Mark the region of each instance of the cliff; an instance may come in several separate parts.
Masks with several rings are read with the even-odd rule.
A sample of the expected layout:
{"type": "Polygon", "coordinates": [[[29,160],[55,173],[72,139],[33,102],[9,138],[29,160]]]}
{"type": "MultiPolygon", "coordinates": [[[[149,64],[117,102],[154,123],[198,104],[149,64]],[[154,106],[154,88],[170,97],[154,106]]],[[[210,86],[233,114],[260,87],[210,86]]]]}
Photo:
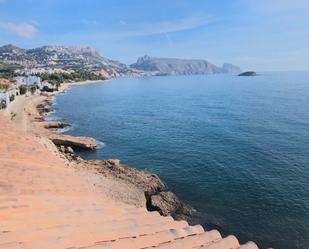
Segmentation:
{"type": "Polygon", "coordinates": [[[223,73],[222,68],[216,66],[205,60],[199,60],[191,59],[193,60],[185,59],[165,58],[161,58],[151,57],[146,55],[137,59],[136,63],[130,65],[131,68],[151,73],[154,75],[187,75],[202,74],[206,74],[223,73]]]}

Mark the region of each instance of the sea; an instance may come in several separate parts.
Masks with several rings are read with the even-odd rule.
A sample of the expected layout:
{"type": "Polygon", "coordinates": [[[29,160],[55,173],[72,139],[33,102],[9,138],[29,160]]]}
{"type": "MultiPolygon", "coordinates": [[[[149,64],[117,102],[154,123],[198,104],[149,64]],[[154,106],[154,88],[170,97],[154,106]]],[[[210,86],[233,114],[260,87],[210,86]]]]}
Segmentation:
{"type": "Polygon", "coordinates": [[[223,235],[234,234],[239,238],[240,242],[253,241],[261,248],[290,249],[309,249],[309,72],[266,72],[254,77],[240,77],[232,75],[210,75],[119,78],[96,84],[79,85],[56,97],[53,111],[49,118],[70,123],[72,128],[63,132],[73,135],[94,137],[99,142],[99,150],[92,152],[78,152],[84,159],[121,159],[122,163],[158,174],[165,182],[169,190],[173,191],[179,198],[196,209],[200,221],[205,229],[218,229],[223,235]]]}

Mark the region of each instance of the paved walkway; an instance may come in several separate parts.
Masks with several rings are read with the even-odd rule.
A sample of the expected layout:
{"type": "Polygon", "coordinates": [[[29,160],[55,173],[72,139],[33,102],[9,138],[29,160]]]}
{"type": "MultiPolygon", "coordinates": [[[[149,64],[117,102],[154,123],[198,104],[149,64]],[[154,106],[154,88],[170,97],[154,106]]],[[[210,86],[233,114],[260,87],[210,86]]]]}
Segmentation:
{"type": "Polygon", "coordinates": [[[190,226],[184,221],[175,221],[170,217],[162,217],[156,212],[148,212],[143,208],[137,208],[115,201],[95,190],[95,186],[84,177],[78,174],[71,168],[66,167],[62,161],[30,135],[18,129],[0,113],[0,245],[0,249],[70,249],[85,248],[89,249],[118,248],[128,249],[133,248],[174,248],[245,249],[256,249],[255,244],[251,243],[241,246],[235,236],[229,236],[223,239],[217,230],[205,232],[201,226],[190,226]]]}

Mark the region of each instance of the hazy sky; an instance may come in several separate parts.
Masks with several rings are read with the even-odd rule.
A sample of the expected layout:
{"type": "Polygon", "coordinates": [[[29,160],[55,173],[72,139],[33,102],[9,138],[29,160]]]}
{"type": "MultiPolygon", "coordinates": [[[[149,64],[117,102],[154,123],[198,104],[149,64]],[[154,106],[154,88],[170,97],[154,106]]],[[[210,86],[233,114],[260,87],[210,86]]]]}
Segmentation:
{"type": "Polygon", "coordinates": [[[152,56],[165,57],[194,58],[206,59],[219,65],[225,62],[231,62],[240,66],[245,70],[252,69],[260,71],[285,70],[309,70],[309,0],[177,0],[7,0],[0,0],[0,45],[11,43],[27,48],[31,48],[47,44],[68,45],[87,45],[95,47],[105,56],[127,63],[132,63],[141,55],[148,54],[152,56]]]}

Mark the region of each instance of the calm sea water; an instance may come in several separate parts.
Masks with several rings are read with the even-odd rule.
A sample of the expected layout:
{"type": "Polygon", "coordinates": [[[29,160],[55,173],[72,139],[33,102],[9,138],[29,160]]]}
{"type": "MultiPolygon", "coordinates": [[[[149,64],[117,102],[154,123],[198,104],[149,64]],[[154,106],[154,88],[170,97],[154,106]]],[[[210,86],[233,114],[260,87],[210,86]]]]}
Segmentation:
{"type": "Polygon", "coordinates": [[[256,77],[241,77],[226,75],[175,77],[122,78],[101,84],[76,86],[64,95],[57,97],[53,116],[73,124],[73,129],[67,133],[94,137],[105,144],[104,148],[92,153],[82,153],[83,157],[89,159],[118,158],[130,165],[157,173],[180,198],[198,210],[202,222],[206,228],[218,227],[223,234],[234,234],[243,242],[249,240],[257,242],[260,248],[273,247],[279,249],[309,248],[309,73],[266,73],[256,77]]]}

